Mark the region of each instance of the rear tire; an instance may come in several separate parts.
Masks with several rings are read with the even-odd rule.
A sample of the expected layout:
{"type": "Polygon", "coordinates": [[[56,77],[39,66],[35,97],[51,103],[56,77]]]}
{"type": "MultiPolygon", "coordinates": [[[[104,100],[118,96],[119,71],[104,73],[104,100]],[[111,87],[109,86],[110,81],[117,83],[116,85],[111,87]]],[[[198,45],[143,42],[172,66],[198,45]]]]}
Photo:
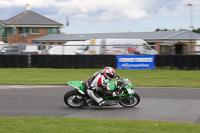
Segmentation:
{"type": "Polygon", "coordinates": [[[132,95],[130,99],[124,99],[120,102],[118,103],[122,106],[127,107],[133,107],[139,104],[140,100],[140,96],[136,93],[133,95],[132,95]]]}
{"type": "Polygon", "coordinates": [[[65,104],[69,106],[69,107],[76,108],[80,108],[84,106],[85,105],[84,96],[81,94],[76,90],[71,90],[67,92],[66,92],[64,96],[64,100],[65,104]]]}

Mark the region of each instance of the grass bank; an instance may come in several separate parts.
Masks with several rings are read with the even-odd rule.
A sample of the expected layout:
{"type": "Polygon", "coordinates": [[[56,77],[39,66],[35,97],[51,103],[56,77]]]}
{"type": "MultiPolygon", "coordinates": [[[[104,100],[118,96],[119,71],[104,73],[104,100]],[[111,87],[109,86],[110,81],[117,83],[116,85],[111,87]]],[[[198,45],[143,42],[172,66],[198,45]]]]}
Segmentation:
{"type": "MultiPolygon", "coordinates": [[[[66,84],[67,81],[76,80],[86,80],[97,71],[100,69],[47,69],[29,68],[31,69],[26,68],[24,69],[20,68],[16,69],[12,68],[5,69],[7,68],[1,68],[0,71],[0,84],[3,85],[23,85],[21,84],[28,85],[57,85],[57,84],[61,85],[66,84]]],[[[194,71],[172,70],[124,70],[116,69],[116,73],[123,77],[126,77],[130,79],[135,86],[152,86],[159,87],[157,86],[174,87],[200,87],[200,71],[194,71]]]]}
{"type": "MultiPolygon", "coordinates": [[[[10,69],[1,68],[0,71],[0,84],[3,85],[9,85],[7,84],[14,85],[23,85],[21,84],[28,85],[49,85],[66,84],[66,81],[75,80],[86,80],[97,71],[100,69],[39,69],[33,68],[27,69],[18,69],[8,68],[10,69]]],[[[200,87],[200,71],[192,71],[170,70],[120,70],[116,69],[116,73],[123,77],[126,77],[130,79],[135,86],[153,86],[180,87],[200,87]]]]}
{"type": "Polygon", "coordinates": [[[29,133],[82,133],[92,133],[96,132],[101,133],[132,133],[130,132],[139,133],[198,133],[200,130],[200,124],[177,123],[169,122],[159,122],[147,121],[125,120],[117,120],[91,119],[69,118],[0,118],[0,126],[1,124],[0,131],[2,133],[24,133],[22,132],[29,133]]]}

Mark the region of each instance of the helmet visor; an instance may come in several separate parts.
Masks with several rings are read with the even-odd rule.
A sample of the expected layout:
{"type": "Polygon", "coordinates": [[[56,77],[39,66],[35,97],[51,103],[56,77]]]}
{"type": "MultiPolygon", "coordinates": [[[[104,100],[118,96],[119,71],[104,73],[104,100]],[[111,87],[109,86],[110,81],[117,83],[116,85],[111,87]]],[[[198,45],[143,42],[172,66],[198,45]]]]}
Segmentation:
{"type": "Polygon", "coordinates": [[[109,77],[113,79],[114,77],[115,76],[111,74],[107,74],[109,77]]]}

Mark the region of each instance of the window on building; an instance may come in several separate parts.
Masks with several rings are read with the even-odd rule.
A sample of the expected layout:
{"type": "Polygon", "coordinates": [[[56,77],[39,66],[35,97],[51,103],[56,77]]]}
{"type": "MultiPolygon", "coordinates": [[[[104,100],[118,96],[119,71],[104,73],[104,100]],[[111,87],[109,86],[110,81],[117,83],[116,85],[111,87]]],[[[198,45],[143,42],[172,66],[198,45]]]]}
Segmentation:
{"type": "Polygon", "coordinates": [[[20,27],[19,29],[19,33],[29,33],[29,28],[25,27],[20,27]]]}
{"type": "Polygon", "coordinates": [[[32,28],[24,27],[20,27],[19,29],[19,33],[23,33],[32,34],[36,34],[40,33],[40,28],[34,28],[36,27],[32,28]]]}
{"type": "Polygon", "coordinates": [[[30,28],[29,30],[30,34],[36,34],[40,33],[40,29],[38,28],[30,28]]]}
{"type": "Polygon", "coordinates": [[[160,53],[163,54],[170,54],[171,50],[171,47],[169,46],[161,46],[160,49],[160,53]]]}
{"type": "Polygon", "coordinates": [[[9,33],[10,35],[14,35],[14,28],[12,27],[9,28],[9,33]]]}
{"type": "Polygon", "coordinates": [[[58,28],[47,28],[47,34],[57,34],[58,32],[58,28]]]}
{"type": "Polygon", "coordinates": [[[5,27],[1,27],[1,33],[2,37],[6,37],[7,35],[6,28],[5,27]]]}

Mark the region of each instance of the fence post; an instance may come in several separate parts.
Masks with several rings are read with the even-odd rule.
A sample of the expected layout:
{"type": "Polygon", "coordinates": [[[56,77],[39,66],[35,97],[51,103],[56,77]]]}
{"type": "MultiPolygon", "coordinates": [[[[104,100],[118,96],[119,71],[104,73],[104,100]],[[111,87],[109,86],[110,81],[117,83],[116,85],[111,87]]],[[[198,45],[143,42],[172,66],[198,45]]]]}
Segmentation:
{"type": "Polygon", "coordinates": [[[31,63],[31,55],[28,55],[28,68],[31,68],[32,64],[31,63]]]}

